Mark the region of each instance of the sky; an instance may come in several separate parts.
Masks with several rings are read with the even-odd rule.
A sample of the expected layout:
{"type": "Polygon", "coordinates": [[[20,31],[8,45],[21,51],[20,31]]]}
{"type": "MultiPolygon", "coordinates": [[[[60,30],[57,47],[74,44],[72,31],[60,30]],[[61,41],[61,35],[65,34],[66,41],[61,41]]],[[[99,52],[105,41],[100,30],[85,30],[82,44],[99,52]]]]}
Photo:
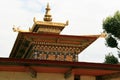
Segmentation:
{"type": "MultiPolygon", "coordinates": [[[[28,30],[33,24],[33,18],[36,17],[36,19],[42,21],[45,13],[45,9],[48,2],[49,3],[51,8],[51,13],[53,20],[53,22],[66,22],[67,20],[69,21],[69,25],[63,30],[61,34],[72,35],[92,35],[101,34],[103,30],[102,29],[102,23],[107,16],[111,16],[118,10],[120,10],[120,0],[1,0],[0,3],[0,38],[1,36],[0,43],[0,48],[1,54],[0,52],[0,57],[9,57],[10,53],[16,39],[18,33],[17,32],[13,32],[12,27],[13,29],[13,25],[20,28],[20,29],[24,29],[28,30]]],[[[117,50],[105,46],[105,42],[104,38],[98,38],[95,42],[88,47],[82,52],[79,55],[79,61],[84,62],[100,62],[100,63],[104,62],[105,55],[111,52],[113,52],[116,57],[118,57],[117,54],[117,50]]]]}

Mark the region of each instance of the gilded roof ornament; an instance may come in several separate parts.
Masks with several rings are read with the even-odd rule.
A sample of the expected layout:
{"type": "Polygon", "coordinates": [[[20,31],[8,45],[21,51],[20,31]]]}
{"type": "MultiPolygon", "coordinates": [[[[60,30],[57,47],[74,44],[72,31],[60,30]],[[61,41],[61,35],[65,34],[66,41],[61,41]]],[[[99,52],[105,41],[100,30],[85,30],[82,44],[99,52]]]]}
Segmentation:
{"type": "Polygon", "coordinates": [[[101,38],[106,38],[107,37],[107,33],[103,31],[100,35],[101,38]]]}
{"type": "Polygon", "coordinates": [[[66,23],[66,27],[69,23],[69,22],[67,19],[66,23]]]}
{"type": "Polygon", "coordinates": [[[14,32],[31,32],[28,30],[23,30],[18,27],[17,28],[14,24],[13,27],[14,28],[12,28],[14,32]]]}
{"type": "Polygon", "coordinates": [[[46,12],[44,16],[44,21],[52,21],[52,18],[50,14],[50,10],[51,10],[48,2],[46,9],[46,12]]]}

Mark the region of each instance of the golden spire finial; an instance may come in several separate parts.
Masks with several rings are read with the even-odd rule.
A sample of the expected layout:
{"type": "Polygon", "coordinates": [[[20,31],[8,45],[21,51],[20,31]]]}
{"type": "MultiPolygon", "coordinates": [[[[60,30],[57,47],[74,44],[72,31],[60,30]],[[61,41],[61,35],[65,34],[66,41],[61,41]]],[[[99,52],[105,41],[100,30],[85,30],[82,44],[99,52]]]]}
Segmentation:
{"type": "Polygon", "coordinates": [[[50,10],[49,3],[48,3],[46,8],[46,12],[44,16],[44,21],[52,21],[51,15],[50,14],[50,10]]]}

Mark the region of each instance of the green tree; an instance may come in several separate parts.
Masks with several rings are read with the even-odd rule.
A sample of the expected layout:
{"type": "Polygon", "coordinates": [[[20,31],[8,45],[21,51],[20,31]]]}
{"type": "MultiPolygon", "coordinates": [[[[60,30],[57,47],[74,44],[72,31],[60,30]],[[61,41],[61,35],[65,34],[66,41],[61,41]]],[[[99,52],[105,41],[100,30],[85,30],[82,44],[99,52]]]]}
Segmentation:
{"type": "Polygon", "coordinates": [[[119,63],[118,58],[116,58],[113,54],[109,53],[109,54],[105,56],[105,60],[104,63],[111,64],[118,64],[119,63]]]}
{"type": "Polygon", "coordinates": [[[103,22],[103,29],[108,35],[106,39],[106,41],[109,47],[120,49],[118,46],[118,42],[117,44],[118,40],[120,40],[120,12],[118,11],[113,15],[115,16],[110,16],[106,18],[103,22]],[[111,45],[111,41],[114,41],[113,45],[112,43],[111,45]],[[109,43],[109,41],[110,41],[110,42],[109,43]]]}
{"type": "MultiPolygon", "coordinates": [[[[108,16],[103,22],[103,29],[106,34],[107,32],[107,36],[105,40],[106,40],[106,45],[109,47],[113,48],[117,48],[119,51],[120,49],[118,46],[119,44],[118,43],[120,40],[120,12],[118,11],[112,16],[108,16]]],[[[120,56],[120,53],[119,54],[120,56]]]]}

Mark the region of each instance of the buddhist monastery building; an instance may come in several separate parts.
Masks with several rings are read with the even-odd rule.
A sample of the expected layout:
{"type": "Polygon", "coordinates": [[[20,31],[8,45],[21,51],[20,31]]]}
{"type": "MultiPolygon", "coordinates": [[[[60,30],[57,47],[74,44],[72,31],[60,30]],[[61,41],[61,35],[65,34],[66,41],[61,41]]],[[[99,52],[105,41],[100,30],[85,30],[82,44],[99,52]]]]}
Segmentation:
{"type": "Polygon", "coordinates": [[[62,35],[60,34],[63,29],[70,24],[67,20],[65,23],[53,22],[52,20],[52,16],[50,13],[50,8],[49,4],[47,4],[46,11],[44,16],[43,21],[39,21],[34,18],[33,19],[34,23],[32,27],[27,31],[22,30],[14,28],[13,29],[13,30],[18,32],[18,35],[15,42],[11,52],[9,58],[0,58],[0,79],[3,80],[120,80],[120,65],[116,64],[115,65],[111,64],[95,63],[79,62],[78,59],[78,55],[91,44],[97,39],[101,36],[99,35],[85,35],[81,36],[71,35],[62,35]]]}

